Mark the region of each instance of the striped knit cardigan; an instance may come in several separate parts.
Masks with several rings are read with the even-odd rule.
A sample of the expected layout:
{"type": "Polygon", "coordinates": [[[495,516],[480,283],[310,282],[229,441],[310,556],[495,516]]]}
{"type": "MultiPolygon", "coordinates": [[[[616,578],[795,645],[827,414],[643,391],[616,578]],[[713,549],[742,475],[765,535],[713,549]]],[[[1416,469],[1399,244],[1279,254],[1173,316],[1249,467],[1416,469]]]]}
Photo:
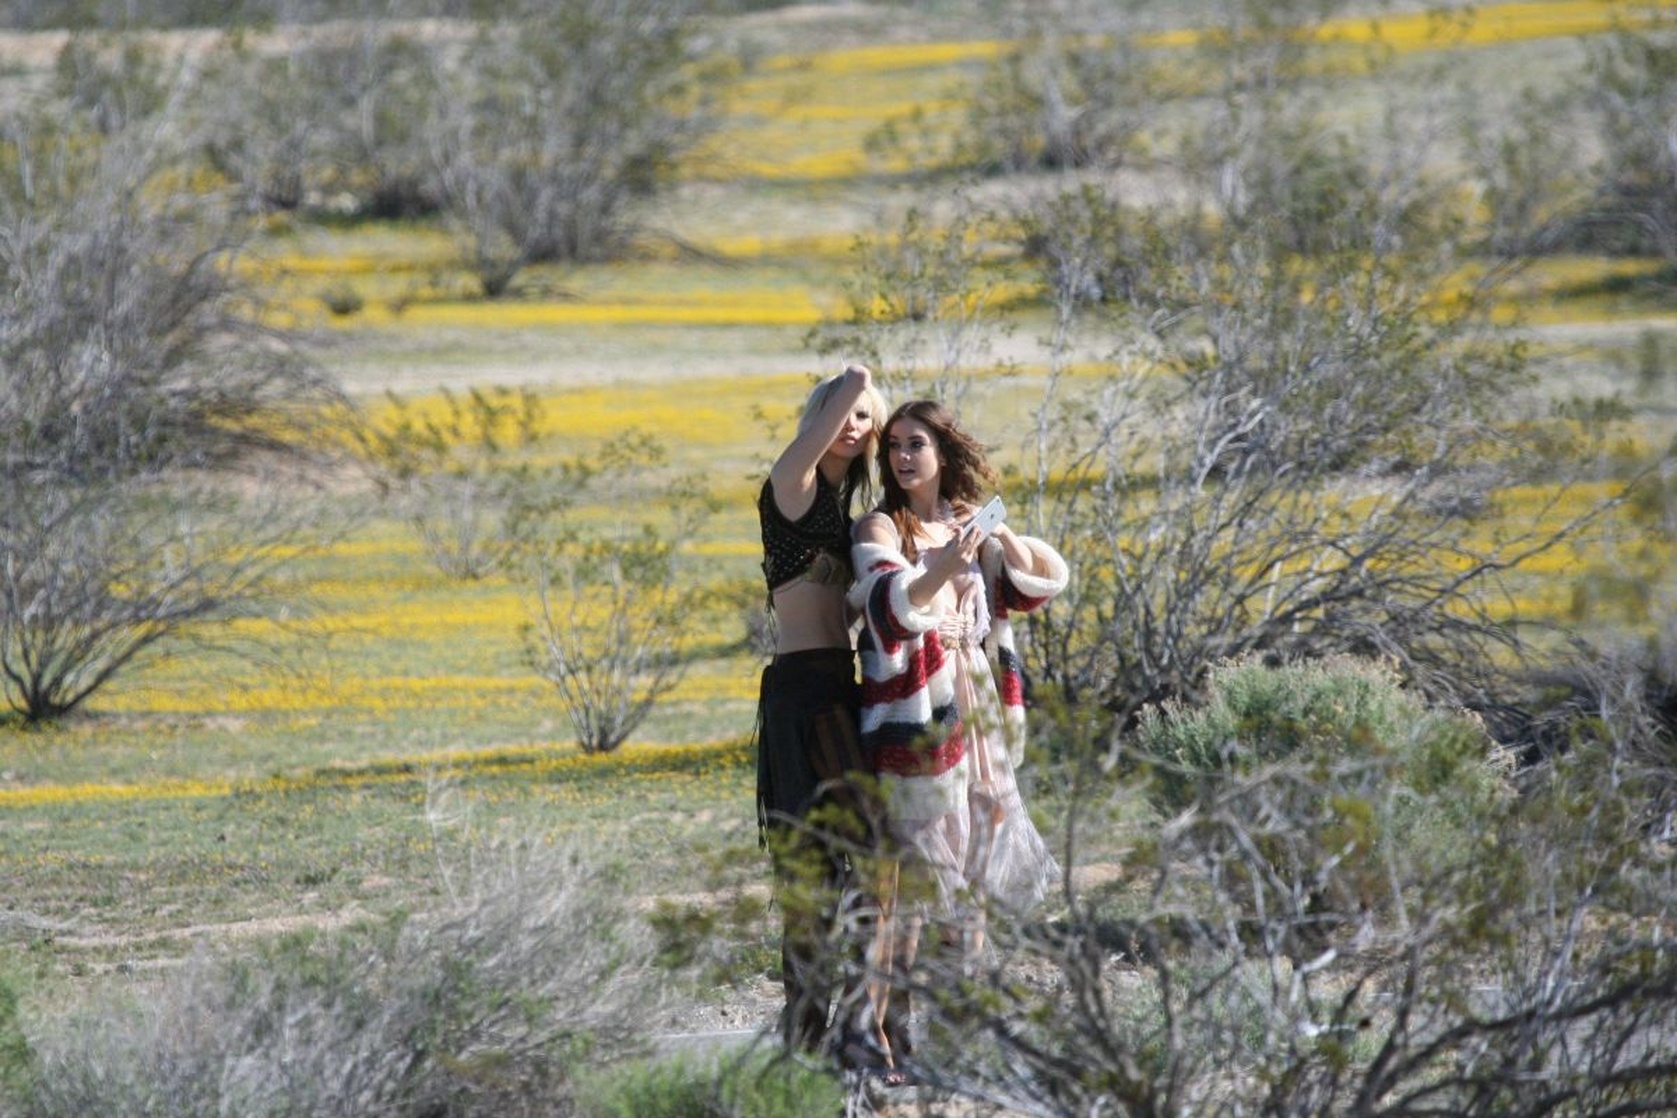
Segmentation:
{"type": "MultiPolygon", "coordinates": [[[[858,641],[863,680],[860,726],[864,744],[875,759],[875,770],[883,779],[943,776],[964,760],[962,727],[955,696],[954,665],[937,632],[939,617],[935,609],[917,609],[907,599],[906,586],[917,570],[897,548],[861,542],[851,549],[857,581],[849,593],[849,604],[863,616],[863,628],[858,641]]],[[[1063,558],[1048,544],[1032,537],[1019,536],[1046,575],[1031,574],[1006,566],[1001,542],[991,539],[982,544],[979,559],[990,611],[990,631],[984,642],[1001,702],[1003,729],[1010,759],[1015,766],[1022,762],[1025,738],[1023,677],[1010,622],[1010,614],[1034,610],[1058,594],[1068,582],[1068,568],[1063,558]]]]}

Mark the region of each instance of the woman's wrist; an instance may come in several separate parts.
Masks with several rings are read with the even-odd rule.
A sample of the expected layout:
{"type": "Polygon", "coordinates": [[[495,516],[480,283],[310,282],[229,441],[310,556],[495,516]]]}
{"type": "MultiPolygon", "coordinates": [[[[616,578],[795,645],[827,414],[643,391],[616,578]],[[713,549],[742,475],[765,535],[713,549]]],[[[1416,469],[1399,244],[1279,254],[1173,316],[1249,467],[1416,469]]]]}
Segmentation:
{"type": "Polygon", "coordinates": [[[939,576],[930,568],[923,570],[903,588],[909,602],[917,609],[925,609],[935,600],[946,579],[939,576]]]}
{"type": "Polygon", "coordinates": [[[995,534],[1003,550],[1003,555],[1008,565],[1025,573],[1036,573],[1036,555],[1020,537],[1009,529],[999,528],[995,534]]]}

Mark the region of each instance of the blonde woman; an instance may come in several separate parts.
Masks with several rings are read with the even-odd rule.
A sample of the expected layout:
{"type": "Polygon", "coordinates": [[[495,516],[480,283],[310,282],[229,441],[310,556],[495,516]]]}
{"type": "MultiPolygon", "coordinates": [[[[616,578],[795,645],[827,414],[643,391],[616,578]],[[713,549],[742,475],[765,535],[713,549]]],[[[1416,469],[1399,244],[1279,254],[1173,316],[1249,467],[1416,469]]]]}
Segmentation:
{"type": "Polygon", "coordinates": [[[871,782],[871,762],[863,753],[857,723],[859,697],[851,623],[845,596],[852,579],[849,557],[854,499],[871,499],[871,468],[886,407],[867,368],[855,364],[817,385],[807,400],[796,435],[773,463],[758,499],[765,576],[776,633],[775,655],[762,674],[758,715],[758,819],[764,841],[771,849],[783,922],[782,957],[785,1004],[781,1019],[781,1036],[790,1050],[843,1057],[830,1039],[829,1015],[841,985],[860,989],[860,944],[843,926],[858,894],[853,855],[873,845],[866,790],[871,782]]]}

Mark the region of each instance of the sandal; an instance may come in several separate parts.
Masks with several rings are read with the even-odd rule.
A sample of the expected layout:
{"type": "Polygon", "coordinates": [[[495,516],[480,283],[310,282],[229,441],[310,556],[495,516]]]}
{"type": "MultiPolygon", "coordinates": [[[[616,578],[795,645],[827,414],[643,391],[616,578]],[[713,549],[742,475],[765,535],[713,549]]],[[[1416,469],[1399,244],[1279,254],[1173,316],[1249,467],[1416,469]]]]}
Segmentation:
{"type": "Polygon", "coordinates": [[[856,1073],[888,1088],[912,1086],[916,1079],[908,1070],[895,1067],[890,1052],[874,1037],[864,1033],[847,1030],[841,1041],[838,1056],[841,1069],[847,1073],[856,1073]]]}

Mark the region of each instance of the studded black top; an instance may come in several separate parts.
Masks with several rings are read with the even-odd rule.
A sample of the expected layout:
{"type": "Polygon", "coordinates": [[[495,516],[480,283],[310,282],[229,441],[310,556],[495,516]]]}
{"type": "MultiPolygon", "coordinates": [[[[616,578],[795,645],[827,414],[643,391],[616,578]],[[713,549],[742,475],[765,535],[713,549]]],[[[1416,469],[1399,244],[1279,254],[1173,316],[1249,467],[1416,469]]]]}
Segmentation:
{"type": "Polygon", "coordinates": [[[806,576],[818,581],[846,584],[850,579],[849,554],[851,521],[843,494],[816,470],[816,493],[810,508],[796,521],[789,520],[775,503],[771,482],[765,481],[759,496],[758,505],[764,557],[762,565],[770,593],[789,583],[806,576]]]}

